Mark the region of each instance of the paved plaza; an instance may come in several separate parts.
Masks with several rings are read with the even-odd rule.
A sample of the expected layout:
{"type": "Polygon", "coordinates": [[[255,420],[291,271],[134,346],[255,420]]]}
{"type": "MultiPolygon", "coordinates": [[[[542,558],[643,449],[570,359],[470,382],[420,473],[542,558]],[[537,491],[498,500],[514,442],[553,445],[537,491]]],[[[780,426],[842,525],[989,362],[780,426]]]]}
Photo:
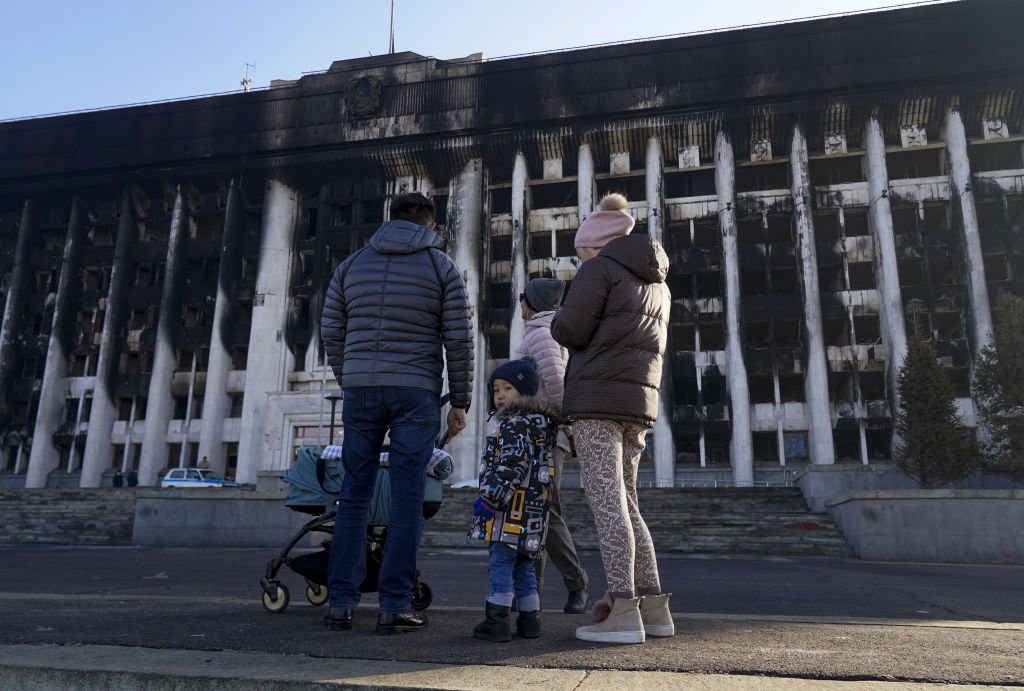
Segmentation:
{"type": "MultiPolygon", "coordinates": [[[[375,595],[365,595],[352,632],[328,632],[319,624],[323,611],[305,602],[303,580],[287,571],[292,604],[280,615],[264,611],[258,580],[274,550],[101,548],[0,546],[0,599],[5,613],[0,631],[0,687],[77,688],[135,683],[137,688],[231,688],[248,680],[263,688],[415,688],[478,689],[503,688],[592,689],[629,684],[639,688],[794,688],[865,687],[861,682],[877,682],[901,688],[933,683],[977,684],[991,687],[1024,685],[1024,567],[870,563],[847,559],[663,555],[661,566],[679,633],[674,638],[651,640],[641,646],[611,646],[577,641],[572,632],[588,618],[562,614],[562,584],[550,579],[544,584],[543,636],[499,645],[472,639],[470,631],[482,613],[486,569],[485,552],[478,549],[423,550],[419,567],[434,593],[429,631],[384,639],[374,634],[375,595]]],[[[583,555],[595,585],[604,582],[596,552],[583,555]]]]}

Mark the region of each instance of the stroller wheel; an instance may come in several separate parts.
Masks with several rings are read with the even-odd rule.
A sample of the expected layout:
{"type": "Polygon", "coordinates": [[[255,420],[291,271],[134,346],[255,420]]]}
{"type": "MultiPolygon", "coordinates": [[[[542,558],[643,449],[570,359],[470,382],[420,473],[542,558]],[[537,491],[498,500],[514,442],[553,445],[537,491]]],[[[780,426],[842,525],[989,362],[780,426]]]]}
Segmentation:
{"type": "Polygon", "coordinates": [[[282,612],[287,608],[290,598],[290,594],[288,588],[282,584],[275,584],[273,592],[273,596],[264,591],[262,601],[266,610],[273,613],[278,613],[282,612]]]}
{"type": "Polygon", "coordinates": [[[322,606],[329,600],[329,589],[324,585],[318,584],[307,580],[306,597],[309,603],[315,606],[322,606]]]}
{"type": "Polygon", "coordinates": [[[421,611],[427,609],[430,605],[432,601],[432,592],[429,586],[423,582],[419,582],[413,587],[412,594],[412,599],[411,606],[414,611],[421,611]]]}

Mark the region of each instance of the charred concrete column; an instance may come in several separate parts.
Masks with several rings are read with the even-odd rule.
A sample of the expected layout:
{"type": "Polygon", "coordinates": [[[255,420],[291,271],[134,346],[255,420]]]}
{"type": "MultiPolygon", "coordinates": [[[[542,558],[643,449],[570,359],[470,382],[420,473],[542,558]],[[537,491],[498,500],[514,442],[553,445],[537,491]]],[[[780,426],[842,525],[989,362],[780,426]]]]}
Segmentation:
{"type": "MultiPolygon", "coordinates": [[[[153,485],[158,479],[158,473],[168,464],[167,429],[173,411],[172,380],[176,366],[175,333],[180,327],[180,318],[178,313],[179,291],[181,267],[185,255],[184,240],[186,229],[183,193],[179,185],[176,192],[169,231],[164,280],[162,291],[153,362],[148,391],[143,438],[138,473],[140,486],[153,485]]],[[[172,459],[177,465],[178,459],[172,459]]]]}
{"type": "Polygon", "coordinates": [[[529,180],[525,157],[520,151],[515,158],[512,180],[512,250],[509,326],[510,339],[509,352],[513,353],[523,339],[524,325],[519,313],[518,295],[524,291],[527,280],[527,256],[529,200],[529,180]]]}
{"type": "Polygon", "coordinates": [[[199,458],[206,457],[211,468],[222,474],[225,470],[224,446],[222,442],[224,422],[230,411],[230,397],[226,389],[232,358],[228,348],[229,336],[233,324],[230,318],[233,283],[240,272],[240,241],[244,231],[244,204],[241,191],[233,179],[229,188],[226,206],[220,261],[218,269],[218,286],[214,312],[202,410],[202,423],[198,453],[199,458]]]}
{"type": "Polygon", "coordinates": [[[108,289],[107,303],[101,335],[87,436],[83,459],[80,486],[85,487],[100,487],[103,472],[111,467],[112,453],[111,435],[116,415],[115,383],[122,337],[120,333],[124,310],[125,274],[133,241],[138,237],[138,230],[133,216],[130,192],[123,191],[117,236],[108,289]]]}
{"type": "Polygon", "coordinates": [[[883,333],[883,339],[888,351],[887,376],[887,392],[894,419],[898,408],[897,379],[906,354],[907,340],[894,237],[894,230],[888,193],[888,177],[885,156],[885,142],[881,125],[876,117],[871,117],[865,130],[867,175],[870,205],[868,219],[875,251],[875,262],[880,300],[880,320],[883,333]]]}
{"type": "MultiPolygon", "coordinates": [[[[672,429],[672,414],[674,397],[671,374],[672,353],[671,338],[664,359],[660,398],[660,412],[654,428],[655,472],[655,479],[657,486],[670,487],[674,485],[675,465],[675,447],[672,429]]],[[[664,222],[663,153],[659,140],[655,137],[651,137],[648,142],[646,158],[646,196],[648,207],[648,231],[651,238],[664,245],[664,222]]]]}
{"type": "Polygon", "coordinates": [[[957,110],[952,109],[947,112],[945,124],[946,153],[950,177],[950,194],[954,212],[959,214],[963,246],[964,263],[970,308],[969,322],[971,326],[972,354],[976,360],[982,348],[991,341],[992,321],[975,202],[972,188],[966,137],[961,115],[957,110]]]}
{"type": "Polygon", "coordinates": [[[750,413],[749,387],[743,353],[741,330],[741,293],[735,210],[735,171],[732,145],[726,133],[720,132],[717,137],[715,155],[715,179],[722,246],[724,285],[724,303],[726,375],[731,405],[731,426],[730,457],[734,481],[737,486],[753,486],[753,458],[750,413]]]}
{"type": "Polygon", "coordinates": [[[244,394],[236,481],[243,483],[255,483],[263,459],[267,394],[285,390],[294,357],[286,346],[284,333],[289,305],[288,289],[293,239],[299,208],[299,194],[278,180],[269,180],[265,189],[258,270],[254,299],[244,394]]]}
{"type": "Polygon", "coordinates": [[[806,336],[805,395],[809,421],[808,435],[811,461],[815,464],[832,464],[835,460],[828,389],[827,370],[823,335],[816,253],[806,141],[799,125],[794,126],[790,161],[793,202],[804,313],[804,328],[806,336]]]}
{"type": "MultiPolygon", "coordinates": [[[[24,201],[14,253],[10,286],[6,297],[0,330],[0,419],[12,420],[8,397],[12,387],[16,336],[20,333],[23,313],[26,267],[34,220],[33,203],[29,200],[24,201]]],[[[5,448],[0,450],[0,459],[5,452],[5,448]]]]}
{"type": "Polygon", "coordinates": [[[331,275],[330,271],[331,267],[327,266],[327,252],[326,235],[332,224],[330,216],[332,208],[330,201],[330,185],[320,187],[318,194],[318,209],[315,250],[316,264],[313,273],[313,294],[310,300],[309,322],[310,338],[306,353],[305,370],[311,374],[319,370],[321,396],[325,395],[326,381],[329,375],[333,382],[333,378],[323,357],[320,331],[320,326],[326,290],[326,284],[330,279],[331,275]]]}
{"type": "Polygon", "coordinates": [[[578,214],[580,224],[595,208],[595,169],[590,144],[584,143],[579,146],[577,179],[578,187],[578,214]]]}
{"type": "Polygon", "coordinates": [[[449,444],[448,449],[455,460],[454,481],[476,479],[478,472],[478,462],[483,450],[482,446],[485,435],[488,404],[486,338],[483,317],[485,309],[482,303],[484,215],[483,201],[485,194],[483,162],[479,159],[469,161],[460,174],[452,180],[448,217],[448,224],[452,239],[451,255],[456,265],[461,271],[466,287],[474,337],[473,402],[469,411],[467,428],[449,444]]]}
{"type": "Polygon", "coordinates": [[[73,315],[70,303],[71,292],[76,289],[80,267],[80,258],[85,229],[83,203],[77,194],[72,201],[69,225],[64,248],[62,266],[54,301],[54,307],[45,368],[40,393],[31,451],[25,484],[25,488],[42,488],[46,486],[48,476],[59,464],[60,454],[53,444],[52,438],[64,417],[63,413],[66,405],[66,381],[73,315]]]}

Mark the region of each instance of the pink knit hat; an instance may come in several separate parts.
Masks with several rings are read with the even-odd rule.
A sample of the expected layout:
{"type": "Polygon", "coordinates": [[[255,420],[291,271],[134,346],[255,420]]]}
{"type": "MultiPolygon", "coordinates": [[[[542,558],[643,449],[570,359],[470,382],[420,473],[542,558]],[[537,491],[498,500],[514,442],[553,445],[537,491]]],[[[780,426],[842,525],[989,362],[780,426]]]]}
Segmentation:
{"type": "Polygon", "coordinates": [[[625,211],[628,203],[625,197],[620,194],[609,194],[602,199],[599,206],[599,210],[588,216],[580,226],[575,236],[574,246],[578,248],[585,247],[602,248],[611,240],[628,235],[632,230],[636,221],[625,211]]]}

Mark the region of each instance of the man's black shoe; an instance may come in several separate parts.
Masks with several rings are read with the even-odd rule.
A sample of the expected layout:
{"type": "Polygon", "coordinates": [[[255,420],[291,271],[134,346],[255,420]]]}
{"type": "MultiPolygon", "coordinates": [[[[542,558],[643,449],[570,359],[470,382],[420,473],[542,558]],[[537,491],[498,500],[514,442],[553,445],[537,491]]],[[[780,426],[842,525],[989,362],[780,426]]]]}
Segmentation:
{"type": "Polygon", "coordinates": [[[334,608],[333,606],[323,620],[325,625],[332,631],[337,631],[350,630],[352,627],[352,620],[353,614],[351,609],[343,608],[334,608]]]}
{"type": "Polygon", "coordinates": [[[380,613],[376,625],[376,633],[381,634],[392,634],[417,631],[427,627],[428,621],[425,615],[420,614],[411,612],[393,613],[380,613]]]}

